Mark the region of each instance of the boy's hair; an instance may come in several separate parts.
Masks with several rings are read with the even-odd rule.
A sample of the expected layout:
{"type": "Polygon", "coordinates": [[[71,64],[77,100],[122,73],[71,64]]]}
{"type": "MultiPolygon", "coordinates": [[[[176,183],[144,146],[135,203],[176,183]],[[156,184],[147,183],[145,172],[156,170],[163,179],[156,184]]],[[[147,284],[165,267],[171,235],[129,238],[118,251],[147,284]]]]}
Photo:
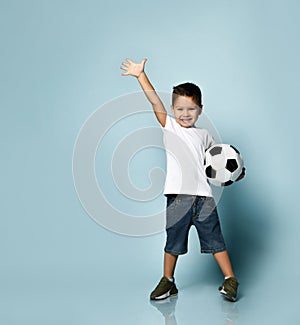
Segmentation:
{"type": "Polygon", "coordinates": [[[196,85],[192,83],[187,82],[187,83],[180,84],[176,86],[173,87],[172,100],[172,105],[174,105],[174,103],[175,99],[179,96],[185,96],[192,97],[193,101],[199,106],[201,107],[202,105],[202,94],[200,88],[196,85]]]}

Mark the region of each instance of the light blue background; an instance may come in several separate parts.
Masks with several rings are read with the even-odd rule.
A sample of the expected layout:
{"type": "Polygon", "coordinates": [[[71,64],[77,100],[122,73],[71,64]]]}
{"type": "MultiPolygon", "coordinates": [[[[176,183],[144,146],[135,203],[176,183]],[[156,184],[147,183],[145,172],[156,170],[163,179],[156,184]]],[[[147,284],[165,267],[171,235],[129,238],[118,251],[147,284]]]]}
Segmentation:
{"type": "Polygon", "coordinates": [[[148,296],[161,276],[164,233],[138,238],[118,235],[99,226],[87,215],[77,198],[72,176],[72,151],[79,129],[91,113],[104,103],[127,93],[140,90],[135,79],[120,77],[119,65],[127,57],[137,60],[148,57],[147,71],[156,89],[170,91],[173,85],[186,81],[193,81],[202,87],[204,99],[204,108],[226,143],[235,143],[244,155],[248,178],[224,191],[219,207],[220,215],[236,273],[241,283],[240,300],[234,305],[224,305],[216,290],[223,278],[211,256],[201,256],[195,232],[191,231],[188,255],[179,260],[175,278],[180,291],[175,314],[178,325],[202,323],[225,324],[231,317],[234,324],[298,324],[300,320],[298,308],[300,283],[299,242],[299,147],[299,1],[279,1],[151,1],[30,1],[0,1],[1,58],[0,62],[1,144],[1,233],[0,240],[1,266],[0,270],[1,292],[0,322],[4,324],[164,324],[165,318],[149,303],[148,296]]]}

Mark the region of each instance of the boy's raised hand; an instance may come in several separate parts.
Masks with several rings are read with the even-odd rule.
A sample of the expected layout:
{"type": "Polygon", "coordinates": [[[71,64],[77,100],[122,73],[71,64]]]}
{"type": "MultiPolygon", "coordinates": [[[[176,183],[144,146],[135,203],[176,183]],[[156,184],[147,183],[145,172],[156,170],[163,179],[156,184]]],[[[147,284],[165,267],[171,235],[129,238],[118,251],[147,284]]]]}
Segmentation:
{"type": "Polygon", "coordinates": [[[144,70],[145,63],[147,60],[145,57],[140,63],[136,63],[131,60],[127,58],[126,62],[122,62],[122,66],[119,68],[125,71],[121,76],[126,76],[130,75],[136,77],[146,96],[149,101],[152,105],[155,114],[160,124],[164,127],[166,123],[167,112],[162,102],[148,78],[144,70]]]}
{"type": "Polygon", "coordinates": [[[122,73],[122,76],[126,76],[130,75],[138,78],[140,75],[144,70],[145,62],[148,60],[145,58],[140,62],[142,63],[136,63],[131,60],[128,58],[127,57],[126,62],[122,62],[122,66],[119,68],[126,71],[125,73],[122,73]]]}

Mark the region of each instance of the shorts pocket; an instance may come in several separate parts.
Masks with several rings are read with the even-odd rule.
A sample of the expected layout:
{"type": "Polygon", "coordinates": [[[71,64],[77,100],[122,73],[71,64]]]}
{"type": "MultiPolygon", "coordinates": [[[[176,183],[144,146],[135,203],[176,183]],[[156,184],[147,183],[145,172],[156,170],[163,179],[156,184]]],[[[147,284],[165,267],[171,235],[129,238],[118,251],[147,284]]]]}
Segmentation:
{"type": "Polygon", "coordinates": [[[199,219],[200,221],[204,221],[206,219],[214,212],[216,208],[216,204],[214,198],[212,197],[206,197],[203,201],[202,200],[203,204],[200,209],[199,214],[199,219]]]}

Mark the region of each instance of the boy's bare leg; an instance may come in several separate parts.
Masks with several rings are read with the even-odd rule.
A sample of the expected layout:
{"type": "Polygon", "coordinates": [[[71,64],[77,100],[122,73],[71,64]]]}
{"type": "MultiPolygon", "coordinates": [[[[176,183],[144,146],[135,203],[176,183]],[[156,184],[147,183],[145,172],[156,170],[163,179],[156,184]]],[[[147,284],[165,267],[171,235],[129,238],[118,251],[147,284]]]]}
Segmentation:
{"type": "Polygon", "coordinates": [[[164,276],[168,278],[170,278],[174,276],[174,272],[177,260],[178,259],[178,255],[173,255],[165,252],[164,255],[164,276]]]}
{"type": "Polygon", "coordinates": [[[229,256],[227,251],[224,251],[220,252],[213,254],[214,257],[222,271],[225,277],[229,276],[234,277],[234,275],[231,264],[229,256]]]}

